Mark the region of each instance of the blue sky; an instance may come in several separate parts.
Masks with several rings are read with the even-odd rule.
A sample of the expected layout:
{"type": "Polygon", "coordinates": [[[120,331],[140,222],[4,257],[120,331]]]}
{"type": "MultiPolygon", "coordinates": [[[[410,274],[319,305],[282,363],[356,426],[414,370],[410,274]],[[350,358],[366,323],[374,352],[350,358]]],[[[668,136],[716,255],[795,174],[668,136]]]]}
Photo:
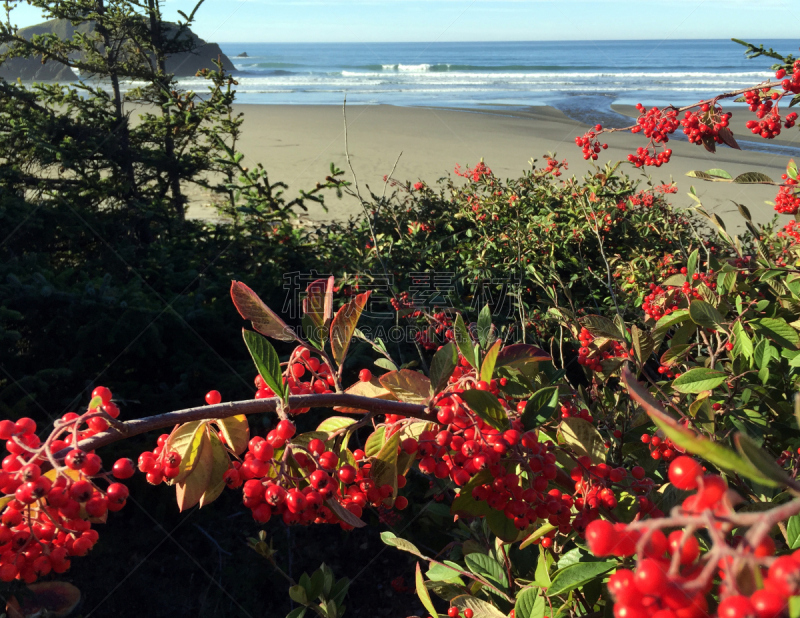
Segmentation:
{"type": "MultiPolygon", "coordinates": [[[[753,41],[780,38],[800,38],[800,13],[795,2],[779,0],[627,0],[623,1],[519,0],[207,0],[199,11],[194,31],[207,40],[221,42],[353,42],[428,41],[576,40],[621,39],[742,38],[753,41]]],[[[41,21],[41,12],[22,5],[14,13],[13,22],[22,27],[41,21]]],[[[177,10],[190,11],[195,3],[182,0],[165,0],[164,5],[166,17],[177,17],[177,10]]]]}

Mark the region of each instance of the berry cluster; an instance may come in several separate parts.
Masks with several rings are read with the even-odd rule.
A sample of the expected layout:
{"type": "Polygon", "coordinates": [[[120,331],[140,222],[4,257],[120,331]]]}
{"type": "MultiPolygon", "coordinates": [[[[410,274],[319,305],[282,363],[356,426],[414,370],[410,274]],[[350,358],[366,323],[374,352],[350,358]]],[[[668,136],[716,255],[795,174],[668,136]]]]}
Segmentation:
{"type": "MultiPolygon", "coordinates": [[[[672,441],[668,438],[664,438],[658,435],[643,434],[641,438],[642,443],[649,446],[651,459],[662,460],[669,462],[679,456],[680,452],[672,441]]],[[[673,376],[680,374],[672,374],[673,376]]]]}
{"type": "Polygon", "coordinates": [[[582,328],[579,334],[579,339],[581,346],[578,352],[578,363],[585,366],[592,371],[599,372],[603,371],[603,361],[612,360],[618,358],[627,358],[633,355],[632,351],[629,353],[620,342],[613,340],[604,340],[601,346],[597,346],[593,344],[595,338],[586,328],[582,328]]]}
{"type": "Polygon", "coordinates": [[[794,94],[800,93],[800,59],[798,59],[793,62],[791,77],[787,77],[787,72],[783,69],[779,69],[776,73],[776,78],[782,80],[782,87],[786,93],[790,92],[794,94]]]}
{"type": "Polygon", "coordinates": [[[657,146],[669,142],[669,136],[677,129],[679,123],[676,110],[661,110],[655,107],[646,111],[640,102],[636,107],[640,114],[636,125],[631,130],[632,134],[642,132],[649,140],[648,146],[638,148],[636,153],[628,155],[628,160],[637,167],[652,166],[658,167],[669,162],[672,154],[672,149],[664,149],[659,152],[657,146]]]}
{"type": "Polygon", "coordinates": [[[794,215],[800,210],[800,194],[796,193],[794,186],[781,186],[775,199],[775,206],[774,208],[778,213],[794,215]]]}
{"type": "Polygon", "coordinates": [[[702,104],[698,113],[687,109],[681,124],[690,143],[699,144],[714,142],[720,144],[726,143],[723,132],[727,130],[731,113],[722,113],[721,108],[715,105],[702,104]]]}
{"type": "Polygon", "coordinates": [[[786,128],[792,128],[797,117],[797,113],[790,113],[783,122],[775,104],[783,95],[777,92],[771,92],[769,88],[758,90],[752,90],[745,93],[744,97],[751,111],[756,113],[758,120],[751,120],[746,123],[746,127],[753,133],[765,139],[771,139],[779,135],[781,131],[782,121],[786,128]]]}
{"type": "Polygon", "coordinates": [[[460,165],[455,165],[454,173],[458,176],[470,179],[475,182],[479,182],[484,177],[491,176],[492,172],[490,168],[488,168],[482,160],[473,168],[468,168],[462,172],[460,165]]]}
{"type": "MultiPolygon", "coordinates": [[[[370,466],[366,463],[363,451],[355,451],[354,455],[359,467],[341,461],[339,455],[329,450],[323,440],[316,438],[309,441],[305,447],[297,444],[286,445],[295,435],[296,429],[291,421],[283,419],[264,438],[257,436],[251,439],[242,463],[234,462],[233,468],[226,473],[226,484],[233,488],[243,485],[243,505],[250,509],[256,522],[263,523],[278,515],[286,525],[307,525],[311,523],[337,523],[345,529],[353,528],[339,517],[329,505],[333,499],[358,518],[362,515],[362,510],[368,503],[377,507],[393,496],[394,488],[390,485],[376,486],[370,475],[370,466]]],[[[408,501],[399,496],[394,503],[395,508],[402,509],[408,501]]],[[[405,477],[400,476],[397,483],[399,488],[405,485],[405,477]]]]}
{"type": "Polygon", "coordinates": [[[560,408],[561,418],[581,418],[586,421],[592,423],[594,420],[588,409],[582,407],[577,405],[574,400],[570,399],[562,402],[560,408]]]}
{"type": "MultiPolygon", "coordinates": [[[[336,383],[328,364],[311,355],[311,351],[304,347],[297,347],[290,357],[284,377],[284,382],[288,385],[290,394],[294,395],[309,394],[319,394],[332,392],[332,388],[336,383]]],[[[256,390],[255,399],[274,398],[275,394],[259,374],[255,379],[256,390]]],[[[297,409],[292,412],[299,415],[308,409],[297,409]]]]}
{"type": "MultiPolygon", "coordinates": [[[[0,581],[9,582],[17,579],[29,584],[52,572],[63,573],[71,567],[71,558],[86,555],[99,539],[91,524],[105,521],[108,512],[120,511],[126,504],[129,489],[102,471],[102,461],[98,455],[71,446],[106,429],[119,414],[119,409],[112,401],[112,391],[102,386],[93,391],[89,410],[83,416],[70,412],[57,421],[55,430],[43,443],[36,434],[36,423],[30,418],[0,421],[0,439],[4,440],[8,455],[3,459],[0,474],[0,490],[5,497],[0,524],[0,581]]],[[[133,462],[123,458],[114,465],[112,475],[119,479],[129,478],[133,473],[133,462]]]]}
{"type": "Polygon", "coordinates": [[[427,351],[434,351],[444,343],[453,340],[453,331],[452,329],[453,321],[452,317],[443,311],[439,311],[435,309],[433,313],[424,315],[429,323],[427,328],[414,334],[418,343],[427,351]]]}
{"type": "Polygon", "coordinates": [[[556,159],[548,155],[544,155],[547,162],[547,167],[543,168],[541,174],[546,175],[551,174],[555,177],[560,177],[562,174],[562,169],[568,169],[568,161],[565,159],[560,162],[556,159]]]}
{"type": "MultiPolygon", "coordinates": [[[[404,291],[390,300],[392,306],[397,312],[414,308],[414,302],[409,292],[404,291]]],[[[418,317],[421,313],[417,310],[414,314],[410,314],[414,317],[418,317]]]]}
{"type": "Polygon", "coordinates": [[[642,310],[648,318],[657,321],[662,317],[678,309],[680,297],[674,293],[675,286],[665,286],[667,289],[655,284],[651,283],[649,287],[651,293],[644,297],[642,305],[642,310]]]}
{"type": "MultiPolygon", "coordinates": [[[[646,496],[651,492],[655,484],[653,480],[646,477],[645,469],[637,465],[630,470],[632,480],[628,480],[629,472],[623,467],[613,468],[604,463],[593,465],[588,457],[583,456],[577,459],[577,465],[570,471],[570,477],[575,483],[575,507],[580,510],[585,508],[592,509],[583,518],[588,522],[599,517],[599,509],[613,510],[619,504],[614,488],[638,495],[638,510],[641,515],[649,515],[653,517],[659,517],[663,515],[646,496]]],[[[575,529],[582,529],[579,524],[575,529]]]]}
{"type": "Polygon", "coordinates": [[[603,130],[602,125],[597,124],[594,128],[594,130],[587,131],[583,136],[574,138],[576,145],[582,148],[584,160],[597,160],[601,149],[608,149],[608,144],[605,143],[601,144],[597,139],[597,134],[603,130]]]}
{"type": "Polygon", "coordinates": [[[646,618],[651,615],[660,618],[700,618],[709,615],[707,596],[712,590],[714,575],[718,573],[721,580],[717,593],[720,599],[716,612],[718,618],[776,618],[786,613],[790,596],[800,593],[800,552],[774,559],[775,544],[768,536],[742,536],[741,526],[733,536],[736,517],[733,507],[736,497],[721,476],[705,473],[699,463],[690,457],[681,455],[669,466],[669,480],[677,489],[696,492],[683,501],[678,517],[697,522],[682,530],[674,530],[666,535],[662,529],[675,527],[670,519],[654,519],[626,525],[598,519],[590,524],[585,534],[588,547],[595,555],[627,557],[637,554],[637,563],[634,569],[619,569],[609,578],[608,587],[615,601],[614,615],[619,618],[646,618]],[[713,529],[711,550],[702,555],[695,530],[702,527],[713,529]],[[761,570],[754,586],[747,585],[742,575],[752,569],[761,570]]]}

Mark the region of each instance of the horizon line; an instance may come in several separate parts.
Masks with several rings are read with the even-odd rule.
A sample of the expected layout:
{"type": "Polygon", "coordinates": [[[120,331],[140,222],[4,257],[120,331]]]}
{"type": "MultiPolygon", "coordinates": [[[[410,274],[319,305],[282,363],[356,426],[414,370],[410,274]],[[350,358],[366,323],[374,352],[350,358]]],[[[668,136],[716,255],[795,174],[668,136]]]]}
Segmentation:
{"type": "MultiPolygon", "coordinates": [[[[431,44],[465,43],[473,44],[478,43],[508,43],[581,42],[591,43],[596,42],[637,42],[652,41],[652,37],[645,38],[615,39],[524,39],[502,40],[491,39],[479,40],[454,40],[448,41],[436,40],[432,41],[426,40],[371,41],[342,41],[334,40],[326,41],[322,40],[304,41],[227,41],[223,40],[213,41],[218,44],[223,43],[252,44],[256,43],[261,44],[265,43],[290,45],[303,44],[400,44],[431,44]]],[[[668,39],[662,42],[676,41],[721,41],[734,42],[734,39],[745,40],[752,37],[728,37],[714,38],[700,37],[676,39],[668,39]]],[[[762,39],[758,41],[795,41],[800,43],[800,38],[772,38],[762,39]]]]}

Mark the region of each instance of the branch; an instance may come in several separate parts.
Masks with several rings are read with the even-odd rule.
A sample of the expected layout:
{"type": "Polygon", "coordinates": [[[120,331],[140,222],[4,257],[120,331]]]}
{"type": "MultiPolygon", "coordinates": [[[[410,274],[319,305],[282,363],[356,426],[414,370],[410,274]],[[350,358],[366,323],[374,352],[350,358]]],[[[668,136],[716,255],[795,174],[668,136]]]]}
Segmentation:
{"type": "MultiPolygon", "coordinates": [[[[88,452],[130,437],[192,421],[222,419],[237,415],[245,415],[277,412],[280,402],[278,398],[236,401],[185,409],[144,418],[127,421],[80,442],[79,448],[88,452]]],[[[362,409],[375,414],[393,414],[425,420],[431,420],[431,415],[427,413],[427,406],[342,393],[327,393],[323,394],[289,396],[287,409],[345,407],[362,409]]],[[[73,446],[56,453],[56,459],[63,459],[73,446]]]]}

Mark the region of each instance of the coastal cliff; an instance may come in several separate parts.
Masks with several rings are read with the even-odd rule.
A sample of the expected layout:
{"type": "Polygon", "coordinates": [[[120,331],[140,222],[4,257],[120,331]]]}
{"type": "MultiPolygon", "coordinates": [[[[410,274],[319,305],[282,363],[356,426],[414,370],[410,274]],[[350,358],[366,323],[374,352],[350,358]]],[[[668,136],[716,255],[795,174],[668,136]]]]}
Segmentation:
{"type": "MultiPolygon", "coordinates": [[[[167,57],[166,67],[167,73],[172,73],[177,77],[186,77],[194,75],[203,68],[214,69],[213,60],[219,58],[227,71],[234,71],[235,67],[228,57],[222,52],[218,44],[206,42],[187,28],[183,36],[194,43],[194,51],[174,54],[167,57]]],[[[76,74],[68,67],[56,61],[50,60],[43,62],[41,56],[27,58],[11,58],[0,65],[0,77],[6,80],[41,81],[70,81],[76,79],[76,74]]],[[[63,39],[70,39],[77,33],[90,33],[94,31],[94,22],[89,22],[75,26],[67,19],[57,19],[21,29],[17,33],[29,41],[34,35],[55,34],[63,39]]],[[[166,24],[168,31],[178,26],[172,24],[166,24]]],[[[0,49],[0,54],[7,49],[4,44],[0,49]]]]}

